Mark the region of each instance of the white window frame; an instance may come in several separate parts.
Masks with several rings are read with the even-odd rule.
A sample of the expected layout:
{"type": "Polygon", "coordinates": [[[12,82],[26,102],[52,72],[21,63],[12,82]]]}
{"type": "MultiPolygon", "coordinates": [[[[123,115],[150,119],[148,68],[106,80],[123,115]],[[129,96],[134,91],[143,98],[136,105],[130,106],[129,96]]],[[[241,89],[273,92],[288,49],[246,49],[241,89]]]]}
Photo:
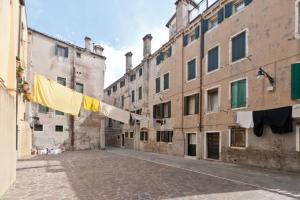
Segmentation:
{"type": "Polygon", "coordinates": [[[300,0],[296,0],[295,5],[295,37],[296,39],[300,39],[300,34],[299,27],[300,29],[299,25],[300,26],[299,22],[300,23],[299,15],[300,13],[299,14],[300,4],[300,0]]]}
{"type": "Polygon", "coordinates": [[[161,76],[162,83],[161,84],[163,87],[161,91],[166,91],[170,90],[170,85],[171,87],[170,83],[171,75],[170,77],[170,72],[168,71],[169,72],[165,73],[161,76]],[[164,89],[164,75],[165,75],[168,74],[169,74],[169,88],[168,89],[164,89]]]}
{"type": "Polygon", "coordinates": [[[209,74],[211,74],[220,70],[221,66],[220,68],[221,62],[221,58],[220,54],[221,52],[221,48],[220,43],[217,44],[207,50],[205,62],[206,62],[205,64],[206,68],[206,72],[207,76],[209,74]],[[208,55],[209,51],[215,48],[218,47],[218,68],[209,72],[208,69],[208,55]]]}
{"type": "Polygon", "coordinates": [[[204,134],[205,132],[204,137],[204,150],[203,155],[204,153],[203,158],[205,159],[209,159],[207,155],[208,155],[207,148],[207,134],[214,133],[219,133],[219,160],[221,160],[222,140],[222,133],[219,129],[218,131],[205,131],[204,134]]]}
{"type": "Polygon", "coordinates": [[[248,108],[248,84],[249,86],[248,81],[248,77],[244,77],[242,78],[236,79],[229,82],[229,99],[230,109],[234,111],[235,110],[240,110],[248,108]],[[241,81],[239,80],[243,80],[246,79],[246,106],[238,108],[231,108],[231,84],[234,82],[241,81]]]}
{"type": "Polygon", "coordinates": [[[246,129],[245,127],[245,147],[235,147],[231,146],[231,129],[227,130],[229,131],[229,136],[228,140],[229,142],[228,146],[232,149],[238,149],[243,150],[247,149],[248,145],[248,135],[249,129],[246,129]]]}
{"type": "Polygon", "coordinates": [[[198,66],[198,60],[197,56],[196,56],[192,58],[188,60],[187,59],[186,66],[186,71],[185,69],[186,73],[186,83],[188,83],[192,81],[197,80],[198,74],[198,68],[197,70],[198,66]],[[195,59],[195,78],[194,78],[190,80],[188,80],[188,63],[193,60],[195,59]]]}
{"type": "Polygon", "coordinates": [[[198,140],[198,133],[194,131],[186,131],[184,132],[185,136],[185,147],[184,156],[189,158],[193,158],[193,156],[188,156],[188,138],[187,140],[188,134],[195,134],[196,136],[196,156],[194,156],[195,159],[199,157],[198,153],[199,155],[198,147],[199,149],[198,140]]]}
{"type": "Polygon", "coordinates": [[[234,34],[235,35],[230,36],[229,45],[229,64],[232,65],[243,61],[247,59],[248,59],[249,53],[249,47],[248,42],[249,34],[249,30],[250,29],[246,28],[242,30],[241,31],[234,34]],[[245,57],[240,59],[233,62],[232,61],[232,39],[242,33],[245,32],[246,34],[246,38],[245,57]]]}
{"type": "Polygon", "coordinates": [[[221,94],[220,96],[221,89],[221,85],[217,85],[206,89],[205,92],[205,113],[206,115],[220,112],[221,94]],[[218,111],[208,111],[207,106],[208,108],[208,91],[209,91],[214,89],[218,89],[218,111]]]}

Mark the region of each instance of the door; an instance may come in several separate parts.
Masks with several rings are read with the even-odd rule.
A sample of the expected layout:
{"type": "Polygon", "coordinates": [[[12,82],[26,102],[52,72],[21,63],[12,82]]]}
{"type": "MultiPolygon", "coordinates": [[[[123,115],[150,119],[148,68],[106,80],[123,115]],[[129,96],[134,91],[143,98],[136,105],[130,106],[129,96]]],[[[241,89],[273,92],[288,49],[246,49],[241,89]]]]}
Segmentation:
{"type": "Polygon", "coordinates": [[[124,147],[125,138],[124,134],[122,134],[121,145],[121,147],[124,147]]]}
{"type": "Polygon", "coordinates": [[[214,133],[207,133],[207,158],[212,159],[220,160],[219,159],[219,136],[220,136],[218,132],[214,133]]]}
{"type": "Polygon", "coordinates": [[[188,156],[196,156],[196,134],[192,133],[191,134],[187,134],[187,139],[188,139],[187,143],[188,147],[187,145],[188,149],[188,156]]]}

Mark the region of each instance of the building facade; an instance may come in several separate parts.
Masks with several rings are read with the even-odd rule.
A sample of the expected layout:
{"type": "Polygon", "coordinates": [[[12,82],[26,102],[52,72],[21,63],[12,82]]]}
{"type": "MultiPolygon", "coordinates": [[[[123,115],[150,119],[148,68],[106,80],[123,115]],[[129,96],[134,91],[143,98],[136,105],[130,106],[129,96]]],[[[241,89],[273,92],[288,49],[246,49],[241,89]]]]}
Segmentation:
{"type": "MultiPolygon", "coordinates": [[[[234,163],[295,171],[300,171],[300,150],[299,121],[294,117],[293,122],[293,131],[285,134],[274,134],[269,127],[265,127],[263,137],[256,137],[253,128],[241,128],[237,122],[237,111],[258,111],[295,105],[299,103],[300,94],[299,53],[299,1],[295,0],[284,1],[278,0],[267,0],[263,1],[251,0],[223,0],[205,1],[177,0],[176,5],[176,12],[167,23],[170,33],[170,40],[154,53],[149,52],[147,57],[137,67],[129,71],[138,74],[139,68],[143,65],[144,77],[143,81],[144,91],[142,100],[144,107],[122,107],[132,112],[142,108],[142,114],[150,119],[148,125],[142,125],[137,120],[130,123],[132,128],[129,132],[126,125],[119,126],[118,122],[112,123],[110,119],[106,124],[106,137],[110,138],[107,144],[132,148],[138,150],[204,159],[211,159],[234,163]],[[257,75],[265,72],[269,75],[262,79],[257,79],[257,75]],[[135,145],[125,145],[128,140],[135,145]]],[[[135,94],[131,91],[136,91],[140,84],[137,80],[128,83],[125,91],[118,88],[123,78],[131,79],[127,72],[123,77],[105,89],[105,100],[112,105],[117,97],[129,97],[128,102],[135,94]]]]}
{"type": "MultiPolygon", "coordinates": [[[[83,48],[29,28],[29,67],[28,75],[30,83],[33,84],[34,74],[38,73],[45,76],[50,79],[55,80],[60,84],[97,99],[103,100],[104,77],[106,68],[105,63],[106,57],[102,55],[104,49],[99,45],[94,45],[90,37],[85,37],[85,47],[83,48]]],[[[99,114],[81,109],[79,116],[71,116],[55,110],[31,102],[27,109],[27,117],[31,124],[33,131],[33,146],[39,149],[46,148],[63,147],[67,149],[77,149],[75,150],[89,149],[104,148],[104,142],[100,142],[104,139],[104,127],[100,123],[104,123],[99,114]]]]}
{"type": "Polygon", "coordinates": [[[23,95],[18,89],[21,84],[26,78],[23,74],[27,67],[27,22],[26,18],[25,1],[14,0],[10,1],[0,1],[0,22],[2,27],[0,37],[0,118],[0,156],[1,160],[0,171],[1,182],[0,187],[0,198],[4,193],[11,185],[12,185],[16,178],[16,162],[17,158],[27,156],[30,152],[30,145],[31,139],[30,135],[31,131],[27,129],[28,125],[24,120],[25,102],[23,99],[23,95]]]}

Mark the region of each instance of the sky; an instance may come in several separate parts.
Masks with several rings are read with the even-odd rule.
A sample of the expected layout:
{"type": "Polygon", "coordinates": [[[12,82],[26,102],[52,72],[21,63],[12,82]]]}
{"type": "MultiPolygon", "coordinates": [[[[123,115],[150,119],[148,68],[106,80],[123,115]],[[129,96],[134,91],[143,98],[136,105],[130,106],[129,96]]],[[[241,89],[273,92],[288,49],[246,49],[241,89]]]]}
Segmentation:
{"type": "Polygon", "coordinates": [[[105,88],[119,78],[125,73],[125,54],[130,50],[133,54],[133,66],[138,65],[142,59],[143,44],[142,39],[146,34],[151,33],[153,37],[152,42],[152,53],[164,43],[168,41],[168,30],[165,26],[167,22],[175,12],[175,0],[26,0],[27,18],[29,27],[75,44],[84,47],[84,36],[90,36],[95,44],[99,44],[104,47],[103,55],[107,57],[106,64],[105,88]]]}

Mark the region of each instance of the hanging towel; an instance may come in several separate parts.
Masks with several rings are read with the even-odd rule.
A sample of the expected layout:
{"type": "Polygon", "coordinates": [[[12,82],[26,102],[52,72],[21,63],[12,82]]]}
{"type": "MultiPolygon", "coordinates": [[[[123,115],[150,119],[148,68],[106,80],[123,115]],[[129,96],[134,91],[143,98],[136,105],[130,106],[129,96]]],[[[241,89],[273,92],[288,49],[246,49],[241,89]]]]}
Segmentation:
{"type": "Polygon", "coordinates": [[[83,97],[83,95],[82,94],[72,90],[54,81],[50,80],[43,76],[36,73],[34,77],[33,100],[34,102],[65,113],[77,116],[79,113],[83,97]]]}
{"type": "Polygon", "coordinates": [[[93,99],[92,101],[92,105],[91,110],[94,112],[99,112],[99,107],[100,103],[97,99],[93,99]]]}
{"type": "Polygon", "coordinates": [[[136,114],[135,113],[131,113],[131,117],[136,120],[139,120],[140,122],[140,128],[149,128],[149,118],[145,116],[136,114]]]}
{"type": "Polygon", "coordinates": [[[239,127],[246,128],[253,128],[254,126],[253,119],[253,115],[252,111],[238,111],[237,114],[237,123],[241,126],[239,127]]]}
{"type": "Polygon", "coordinates": [[[129,124],[130,116],[130,112],[125,111],[116,107],[110,105],[102,102],[100,102],[100,107],[99,112],[105,116],[109,118],[114,119],[114,120],[122,122],[126,124],[129,124]]]}
{"type": "Polygon", "coordinates": [[[300,118],[300,104],[296,104],[298,105],[293,105],[292,108],[292,118],[300,118]]]}
{"type": "Polygon", "coordinates": [[[273,133],[277,134],[281,134],[293,132],[292,115],[292,106],[287,106],[289,107],[285,107],[267,110],[259,111],[254,111],[253,113],[254,129],[254,134],[259,137],[263,136],[263,131],[264,125],[269,125],[273,133]]]}
{"type": "Polygon", "coordinates": [[[83,100],[83,106],[85,110],[91,110],[92,105],[93,101],[93,98],[92,98],[88,96],[84,95],[83,100]]]}

